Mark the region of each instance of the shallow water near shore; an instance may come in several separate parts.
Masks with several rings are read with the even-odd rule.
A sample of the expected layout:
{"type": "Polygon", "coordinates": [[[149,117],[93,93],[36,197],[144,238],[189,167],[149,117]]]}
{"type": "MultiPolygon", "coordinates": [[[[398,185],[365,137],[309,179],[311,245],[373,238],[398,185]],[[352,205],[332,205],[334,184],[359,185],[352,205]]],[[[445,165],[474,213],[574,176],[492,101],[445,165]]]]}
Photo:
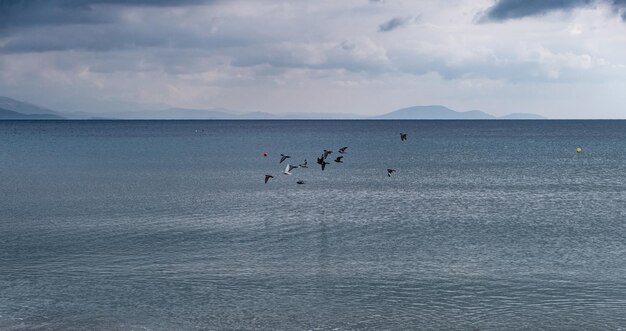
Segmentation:
{"type": "Polygon", "coordinates": [[[625,329],[626,323],[626,121],[0,121],[0,329],[16,330],[329,329],[625,329]],[[323,173],[314,161],[325,148],[335,150],[348,145],[342,165],[331,161],[323,173]],[[281,174],[287,162],[298,164],[308,159],[309,169],[294,168],[292,177],[281,174]],[[281,152],[292,157],[279,165],[281,152]],[[408,140],[401,143],[399,133],[408,132],[408,140]],[[264,174],[275,176],[265,185],[264,174]],[[398,170],[388,178],[386,168],[398,170]]]}

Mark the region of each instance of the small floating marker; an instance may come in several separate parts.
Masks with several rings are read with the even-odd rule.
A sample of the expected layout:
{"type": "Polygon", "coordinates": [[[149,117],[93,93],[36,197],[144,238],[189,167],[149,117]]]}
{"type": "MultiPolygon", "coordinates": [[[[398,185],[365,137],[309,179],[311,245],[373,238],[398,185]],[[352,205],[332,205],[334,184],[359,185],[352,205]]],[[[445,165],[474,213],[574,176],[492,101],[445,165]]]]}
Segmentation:
{"type": "Polygon", "coordinates": [[[582,148],[581,147],[577,147],[576,149],[576,153],[578,154],[582,152],[582,148]]]}

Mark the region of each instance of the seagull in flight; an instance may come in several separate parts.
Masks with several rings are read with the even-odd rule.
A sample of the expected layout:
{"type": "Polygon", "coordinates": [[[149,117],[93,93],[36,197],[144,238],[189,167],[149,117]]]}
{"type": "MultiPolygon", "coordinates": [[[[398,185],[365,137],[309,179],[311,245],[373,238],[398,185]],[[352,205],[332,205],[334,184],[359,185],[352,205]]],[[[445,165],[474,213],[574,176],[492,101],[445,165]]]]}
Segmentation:
{"type": "Polygon", "coordinates": [[[324,150],[323,157],[323,159],[325,159],[329,156],[328,155],[332,153],[332,151],[328,150],[324,150]]]}
{"type": "Polygon", "coordinates": [[[281,163],[287,159],[288,158],[290,158],[290,156],[283,154],[281,154],[281,158],[279,163],[281,163]]]}
{"type": "Polygon", "coordinates": [[[300,164],[299,167],[304,168],[308,168],[307,164],[308,164],[306,159],[305,159],[303,164],[300,164]]]}
{"type": "Polygon", "coordinates": [[[283,170],[283,174],[288,175],[292,175],[291,170],[296,169],[294,168],[298,168],[298,166],[293,166],[289,164],[288,163],[284,171],[283,170]]]}
{"type": "Polygon", "coordinates": [[[275,178],[271,175],[265,175],[265,184],[267,184],[267,183],[270,178],[275,178]]]}
{"type": "Polygon", "coordinates": [[[394,169],[387,169],[387,173],[388,177],[391,177],[392,173],[396,172],[396,170],[394,169]]]}
{"type": "Polygon", "coordinates": [[[349,147],[343,147],[339,149],[338,152],[342,154],[345,154],[346,153],[346,149],[349,147]]]}
{"type": "Polygon", "coordinates": [[[402,141],[408,140],[407,139],[407,134],[405,133],[400,133],[401,142],[402,141]]]}
{"type": "Polygon", "coordinates": [[[343,163],[342,158],[344,157],[342,156],[338,156],[334,161],[338,163],[343,163]]]}

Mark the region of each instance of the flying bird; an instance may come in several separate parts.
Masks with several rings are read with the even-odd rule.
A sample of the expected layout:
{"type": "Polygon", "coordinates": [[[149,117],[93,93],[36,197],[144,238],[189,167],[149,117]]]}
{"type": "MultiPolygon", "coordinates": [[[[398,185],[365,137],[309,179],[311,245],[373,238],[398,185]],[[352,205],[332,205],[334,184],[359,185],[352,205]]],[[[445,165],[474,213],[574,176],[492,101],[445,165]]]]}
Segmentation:
{"type": "Polygon", "coordinates": [[[324,150],[323,157],[323,159],[325,159],[329,156],[328,155],[332,153],[332,151],[328,150],[324,150]]]}
{"type": "Polygon", "coordinates": [[[388,177],[391,177],[392,173],[396,172],[396,170],[394,169],[387,169],[387,173],[388,177]]]}
{"type": "Polygon", "coordinates": [[[343,147],[339,149],[338,152],[342,154],[345,154],[346,153],[346,149],[349,147],[343,147]]]}
{"type": "Polygon", "coordinates": [[[265,175],[265,184],[267,184],[267,183],[270,178],[275,178],[271,175],[265,175]]]}
{"type": "Polygon", "coordinates": [[[284,171],[283,170],[283,174],[288,175],[292,175],[291,170],[296,169],[294,168],[298,168],[298,166],[293,166],[289,164],[288,163],[284,171]]]}
{"type": "Polygon", "coordinates": [[[302,180],[300,180],[295,183],[302,185],[300,184],[304,184],[306,183],[302,180]]]}
{"type": "Polygon", "coordinates": [[[408,140],[407,139],[407,134],[405,133],[400,133],[401,142],[402,141],[408,140]]]}
{"type": "Polygon", "coordinates": [[[323,159],[320,159],[320,162],[318,162],[321,166],[322,171],[324,171],[326,165],[328,164],[330,164],[323,159]]]}
{"type": "Polygon", "coordinates": [[[281,154],[281,158],[279,163],[281,163],[288,158],[290,158],[290,156],[283,154],[281,154]]]}
{"type": "Polygon", "coordinates": [[[308,164],[306,159],[305,159],[303,164],[300,164],[299,167],[304,168],[308,168],[307,164],[308,164]]]}
{"type": "Polygon", "coordinates": [[[344,157],[342,156],[338,156],[334,161],[338,163],[343,163],[342,158],[344,157]]]}

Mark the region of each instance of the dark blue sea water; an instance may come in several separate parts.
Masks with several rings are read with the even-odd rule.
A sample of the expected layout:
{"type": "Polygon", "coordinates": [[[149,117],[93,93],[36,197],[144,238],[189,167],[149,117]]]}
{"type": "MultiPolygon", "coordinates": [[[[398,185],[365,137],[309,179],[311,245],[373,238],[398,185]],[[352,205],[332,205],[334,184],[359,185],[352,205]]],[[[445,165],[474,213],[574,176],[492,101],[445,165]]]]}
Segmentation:
{"type": "Polygon", "coordinates": [[[471,329],[542,329],[613,330],[626,328],[626,121],[127,121],[0,121],[0,330],[236,330],[471,329]],[[323,173],[314,162],[324,149],[336,149],[349,146],[342,165],[331,161],[323,173]],[[293,176],[281,175],[285,163],[279,164],[280,152],[293,156],[286,161],[298,164],[307,158],[310,168],[293,170],[293,176]],[[399,133],[408,132],[408,141],[400,142],[399,133]],[[276,176],[264,185],[264,174],[276,176]],[[386,168],[398,170],[388,178],[386,168]]]}

